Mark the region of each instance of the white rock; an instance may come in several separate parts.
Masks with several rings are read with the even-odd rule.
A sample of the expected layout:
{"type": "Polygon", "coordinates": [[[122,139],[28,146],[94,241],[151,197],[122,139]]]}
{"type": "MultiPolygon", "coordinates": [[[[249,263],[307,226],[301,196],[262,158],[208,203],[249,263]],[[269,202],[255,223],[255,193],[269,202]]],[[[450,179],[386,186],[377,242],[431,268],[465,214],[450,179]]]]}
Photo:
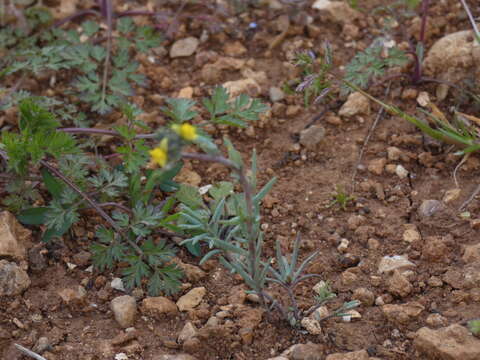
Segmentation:
{"type": "Polygon", "coordinates": [[[379,264],[378,269],[378,273],[384,273],[388,274],[393,272],[395,270],[401,270],[412,269],[416,267],[416,265],[408,260],[407,255],[396,255],[392,256],[386,256],[382,258],[379,264]]]}
{"type": "Polygon", "coordinates": [[[285,95],[281,88],[275,87],[270,87],[269,92],[270,100],[273,102],[277,102],[283,100],[285,97],[285,95]]]}
{"type": "Polygon", "coordinates": [[[404,179],[408,177],[409,172],[401,165],[397,165],[395,169],[395,172],[397,176],[401,179],[404,179]]]}
{"type": "Polygon", "coordinates": [[[197,49],[199,44],[199,40],[194,37],[188,37],[183,39],[177,40],[172,46],[170,50],[170,57],[172,58],[183,57],[187,57],[193,55],[197,49]]]}
{"type": "Polygon", "coordinates": [[[430,102],[429,94],[427,92],[423,91],[424,92],[420,92],[417,98],[417,102],[419,105],[423,107],[427,107],[430,102]]]}
{"type": "Polygon", "coordinates": [[[243,93],[247,94],[251,96],[257,96],[261,93],[261,88],[255,80],[251,78],[243,79],[225,82],[223,86],[227,91],[230,95],[230,98],[233,98],[243,93]]]}
{"type": "Polygon", "coordinates": [[[358,92],[354,92],[348,96],[347,100],[342,106],[339,111],[339,116],[350,117],[361,114],[367,115],[370,114],[370,100],[360,93],[358,92]]]}
{"type": "Polygon", "coordinates": [[[198,305],[199,305],[203,298],[206,294],[206,290],[205,287],[198,287],[191,290],[187,293],[181,297],[179,299],[176,304],[179,310],[182,311],[187,311],[191,310],[197,306],[198,305]]]}
{"type": "Polygon", "coordinates": [[[131,327],[134,322],[137,309],[135,298],[129,295],[123,295],[115,298],[110,302],[111,309],[117,322],[121,327],[126,328],[131,327]]]}
{"type": "Polygon", "coordinates": [[[404,227],[403,240],[409,243],[410,243],[421,240],[421,235],[416,225],[414,224],[404,224],[404,227]]]}
{"type": "Polygon", "coordinates": [[[120,291],[125,292],[125,289],[123,284],[122,279],[117,277],[118,278],[114,278],[111,282],[111,287],[116,290],[120,291]]]}

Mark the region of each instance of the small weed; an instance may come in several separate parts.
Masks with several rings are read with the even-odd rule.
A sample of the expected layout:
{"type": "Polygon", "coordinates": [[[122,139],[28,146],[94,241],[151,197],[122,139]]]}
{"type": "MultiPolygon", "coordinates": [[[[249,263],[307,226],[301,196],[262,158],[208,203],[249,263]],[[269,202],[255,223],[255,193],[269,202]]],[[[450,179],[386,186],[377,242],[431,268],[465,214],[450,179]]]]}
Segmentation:
{"type": "Polygon", "coordinates": [[[327,206],[329,208],[335,205],[337,205],[344,211],[346,211],[349,203],[355,200],[356,199],[352,196],[348,195],[343,189],[344,188],[339,185],[336,186],[336,190],[332,195],[333,199],[331,203],[327,206]]]}

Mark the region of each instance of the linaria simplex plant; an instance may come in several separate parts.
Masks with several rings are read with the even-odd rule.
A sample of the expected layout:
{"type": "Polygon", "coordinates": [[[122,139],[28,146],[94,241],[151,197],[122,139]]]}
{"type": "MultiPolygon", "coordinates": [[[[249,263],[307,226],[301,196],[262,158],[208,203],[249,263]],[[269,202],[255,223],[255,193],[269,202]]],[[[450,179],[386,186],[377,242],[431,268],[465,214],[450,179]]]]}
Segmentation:
{"type": "MultiPolygon", "coordinates": [[[[275,178],[271,180],[256,194],[257,159],[254,151],[251,161],[251,176],[246,175],[245,166],[240,155],[229,140],[225,138],[229,159],[219,156],[195,154],[184,154],[187,158],[216,162],[228,167],[232,170],[232,177],[237,180],[242,189],[242,193],[233,192],[234,186],[231,182],[223,182],[209,189],[208,192],[212,199],[209,203],[205,202],[196,189],[183,186],[177,193],[177,198],[181,203],[181,210],[177,225],[188,236],[183,242],[195,253],[199,252],[202,243],[208,246],[210,250],[199,263],[203,263],[214,256],[218,256],[222,264],[234,273],[239,274],[250,288],[250,292],[259,296],[260,301],[269,311],[274,309],[293,326],[299,326],[303,318],[313,313],[321,306],[336,297],[327,286],[323,287],[319,295],[314,297],[316,304],[303,312],[299,307],[295,295],[295,288],[306,279],[321,277],[316,274],[305,274],[307,268],[319,253],[316,251],[299,264],[300,234],[296,238],[290,259],[282,253],[279,241],[276,245],[275,267],[272,260],[263,259],[264,234],[260,226],[260,206],[262,200],[274,184],[275,178]],[[273,297],[266,291],[269,284],[277,284],[285,290],[288,296],[287,304],[273,297]]],[[[340,308],[333,312],[331,316],[343,316],[345,311],[358,306],[358,302],[354,301],[345,304],[340,308]]]]}

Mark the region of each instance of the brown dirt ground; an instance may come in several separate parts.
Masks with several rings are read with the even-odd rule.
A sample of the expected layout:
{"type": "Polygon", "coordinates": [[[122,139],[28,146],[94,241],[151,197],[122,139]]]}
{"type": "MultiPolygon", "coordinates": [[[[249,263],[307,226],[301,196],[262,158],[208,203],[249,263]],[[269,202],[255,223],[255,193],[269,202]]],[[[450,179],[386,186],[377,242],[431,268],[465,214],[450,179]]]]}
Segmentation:
{"type": "MultiPolygon", "coordinates": [[[[433,275],[440,276],[452,268],[462,269],[462,246],[478,241],[478,230],[471,227],[470,222],[459,218],[457,208],[476,187],[479,160],[473,156],[459,172],[462,194],[442,212],[426,221],[417,216],[417,208],[424,199],[441,199],[446,190],[456,188],[451,173],[458,162],[452,161],[447,148],[431,146],[412,125],[388,115],[382,118],[367,147],[361,164],[366,165],[373,159],[386,156],[387,146],[398,146],[408,158],[400,163],[414,176],[401,180],[394,174],[375,175],[365,170],[357,172],[355,202],[342,211],[335,207],[327,208],[336,184],[350,189],[352,176],[362,144],[378,111],[377,107],[361,121],[353,119],[334,126],[321,119],[316,120],[326,127],[326,137],[316,152],[302,150],[306,160],[293,150],[300,131],[321,111],[322,107],[310,107],[291,117],[277,115],[255,127],[254,135],[229,130],[229,135],[243,154],[249,154],[255,148],[258,153],[262,184],[273,175],[279,178],[270,195],[276,201],[271,209],[265,208],[263,222],[267,224],[267,256],[273,254],[274,241],[279,237],[286,248],[299,230],[304,236],[303,255],[317,249],[321,252],[308,271],[321,274],[339,296],[334,305],[349,300],[356,287],[366,287],[377,296],[387,294],[386,285],[373,286],[370,276],[376,275],[379,260],[386,255],[407,254],[417,265],[412,294],[402,299],[385,297],[390,303],[420,302],[426,309],[420,317],[404,326],[388,323],[379,306],[359,307],[362,319],[347,323],[331,319],[324,324],[322,336],[308,335],[277,320],[269,321],[265,318],[255,330],[253,344],[243,346],[234,325],[204,339],[193,355],[201,359],[264,359],[279,354],[293,344],[309,342],[324,344],[324,354],[362,349],[382,359],[418,359],[412,346],[412,333],[423,326],[428,315],[437,311],[447,317],[450,324],[480,315],[480,302],[469,293],[452,289],[449,285],[430,287],[426,281],[433,275]],[[402,236],[406,223],[416,224],[424,239],[429,236],[449,236],[448,253],[438,263],[421,257],[421,245],[404,243],[402,236]],[[347,286],[342,284],[341,275],[349,266],[336,249],[339,237],[350,239],[348,252],[359,259],[356,270],[359,282],[347,286]],[[371,226],[362,233],[348,227],[348,218],[361,213],[366,219],[362,225],[371,226]],[[434,158],[424,166],[418,159],[421,153],[430,153],[434,158]],[[368,238],[378,239],[378,247],[368,245],[368,238]]],[[[92,229],[91,216],[81,237],[67,238],[60,245],[47,245],[48,267],[40,273],[31,272],[32,285],[21,298],[0,298],[0,353],[3,359],[22,359],[12,348],[12,341],[31,347],[40,336],[48,336],[54,347],[49,359],[104,359],[99,354],[99,343],[115,338],[121,331],[110,312],[109,301],[121,293],[103,285],[101,274],[84,272],[86,265],[68,271],[66,264],[80,248],[88,249],[89,238],[84,234],[92,229]],[[86,285],[89,306],[74,308],[65,306],[57,294],[58,290],[80,284],[86,285]],[[13,323],[14,317],[24,325],[22,329],[13,323]]],[[[278,33],[273,29],[281,11],[251,10],[241,16],[228,19],[230,31],[223,32],[200,45],[200,49],[224,53],[221,45],[237,37],[249,51],[241,57],[255,60],[254,71],[265,71],[268,81],[262,92],[268,102],[268,87],[280,85],[291,76],[284,64],[286,60],[280,46],[267,56],[267,43],[278,33]],[[260,35],[245,39],[249,21],[257,21],[260,35]]],[[[146,95],[154,93],[171,96],[188,85],[195,88],[195,99],[207,94],[212,87],[204,84],[194,57],[172,61],[165,55],[158,64],[143,63],[145,73],[154,78],[149,88],[139,92],[138,97],[144,97],[146,113],[158,107],[146,95]]],[[[165,346],[165,339],[174,339],[188,319],[200,326],[209,318],[200,312],[167,317],[161,321],[140,315],[136,321],[137,341],[116,346],[116,352],[132,351],[131,359],[153,359],[154,355],[181,352],[165,346]]],[[[243,284],[214,262],[209,265],[208,278],[192,286],[206,286],[207,294],[202,307],[212,314],[222,304],[228,303],[227,295],[243,284]]],[[[337,64],[346,64],[356,51],[352,47],[346,48],[339,24],[317,23],[322,30],[319,36],[310,39],[305,32],[288,36],[285,42],[292,43],[296,40],[305,40],[318,50],[326,39],[334,45],[337,64]]],[[[454,0],[435,4],[430,22],[433,27],[449,14],[457,20],[461,12],[454,0]]],[[[357,46],[364,49],[378,32],[378,18],[370,17],[362,22],[357,46]]],[[[224,179],[228,172],[218,167],[193,164],[193,168],[202,176],[202,185],[224,179]]],[[[405,111],[415,111],[415,99],[401,100],[400,95],[410,84],[395,81],[388,101],[401,105],[405,111]]],[[[444,25],[428,41],[427,46],[444,34],[469,27],[463,17],[461,22],[444,25]]],[[[199,21],[186,22],[177,36],[200,36],[204,25],[199,21]]],[[[310,280],[297,290],[301,304],[308,306],[312,304],[311,289],[314,282],[310,280]]],[[[480,202],[476,199],[467,207],[473,218],[477,217],[480,202]]],[[[179,256],[184,262],[196,264],[197,260],[181,250],[179,256]]],[[[303,103],[299,97],[286,96],[286,106],[303,103]]],[[[226,72],[222,81],[239,78],[239,72],[226,72]]],[[[363,5],[367,14],[380,2],[368,1],[363,5]]],[[[381,86],[370,91],[382,98],[385,89],[381,86]]],[[[426,85],[418,89],[434,94],[434,86],[426,85]]],[[[108,284],[114,274],[104,273],[108,284]]]]}

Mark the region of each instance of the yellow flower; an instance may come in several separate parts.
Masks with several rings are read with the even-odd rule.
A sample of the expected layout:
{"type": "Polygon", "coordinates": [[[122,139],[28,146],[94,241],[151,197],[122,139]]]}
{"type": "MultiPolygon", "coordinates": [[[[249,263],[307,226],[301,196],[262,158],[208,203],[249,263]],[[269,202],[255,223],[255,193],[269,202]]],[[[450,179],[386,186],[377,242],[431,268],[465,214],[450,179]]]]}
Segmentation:
{"type": "Polygon", "coordinates": [[[162,167],[163,167],[167,164],[168,160],[168,140],[167,138],[163,138],[158,147],[155,148],[149,152],[153,162],[156,163],[162,167]]]}
{"type": "Polygon", "coordinates": [[[185,123],[181,125],[177,124],[172,125],[172,130],[174,131],[184,139],[188,141],[192,141],[196,139],[198,135],[195,127],[187,123],[185,123]]]}

